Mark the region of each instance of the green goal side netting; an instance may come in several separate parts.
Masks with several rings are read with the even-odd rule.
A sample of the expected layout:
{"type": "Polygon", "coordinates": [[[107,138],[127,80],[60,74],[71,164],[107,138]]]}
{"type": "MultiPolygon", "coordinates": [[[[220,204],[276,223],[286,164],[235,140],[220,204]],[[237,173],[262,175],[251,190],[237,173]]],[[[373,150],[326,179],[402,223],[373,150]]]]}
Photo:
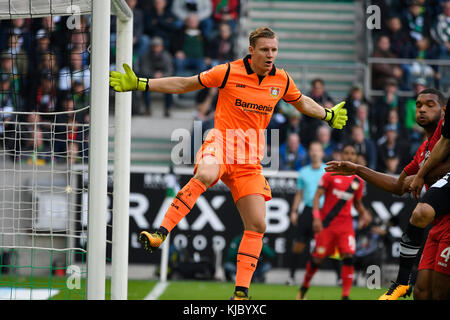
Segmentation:
{"type": "MultiPolygon", "coordinates": [[[[92,73],[91,59],[92,25],[92,0],[7,0],[0,2],[0,300],[17,300],[62,299],[66,300],[87,299],[88,265],[88,214],[89,174],[91,117],[92,73]]],[[[125,1],[111,1],[111,12],[127,11],[125,1]]],[[[105,239],[108,247],[106,261],[111,261],[111,240],[105,239]]],[[[109,204],[107,216],[111,214],[109,204]]],[[[106,228],[112,228],[109,221],[106,228]]]]}

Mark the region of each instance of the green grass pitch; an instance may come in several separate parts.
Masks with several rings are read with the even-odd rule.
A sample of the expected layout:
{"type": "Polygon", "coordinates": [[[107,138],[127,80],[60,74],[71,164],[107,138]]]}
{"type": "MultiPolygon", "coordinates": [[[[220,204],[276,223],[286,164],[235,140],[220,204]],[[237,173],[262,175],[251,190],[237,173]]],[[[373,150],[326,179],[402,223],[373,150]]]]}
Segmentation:
{"type": "MultiPolygon", "coordinates": [[[[199,281],[169,281],[168,285],[163,293],[159,296],[159,300],[227,300],[231,295],[235,284],[231,282],[199,281]]],[[[81,282],[81,289],[77,289],[69,290],[66,285],[66,280],[64,277],[42,278],[16,278],[11,282],[12,279],[4,276],[0,278],[0,288],[4,290],[11,287],[36,289],[43,288],[51,288],[50,292],[60,291],[51,297],[52,300],[76,300],[85,299],[84,292],[86,283],[83,279],[81,282]]],[[[256,283],[251,285],[249,293],[252,300],[294,300],[299,286],[289,286],[278,284],[266,284],[256,283]]],[[[129,280],[128,285],[128,300],[142,300],[148,295],[157,283],[157,281],[140,280],[129,280]]],[[[336,286],[312,286],[308,292],[307,297],[308,300],[339,300],[341,297],[341,288],[336,286]]],[[[352,287],[350,295],[350,299],[355,300],[377,300],[380,295],[386,290],[386,288],[376,289],[370,289],[363,287],[352,287]]],[[[106,299],[110,299],[110,280],[106,280],[106,299]]]]}
{"type": "MultiPolygon", "coordinates": [[[[231,296],[234,288],[234,283],[228,282],[183,281],[177,281],[175,282],[170,282],[163,294],[158,298],[161,300],[225,300],[231,296]]],[[[265,284],[255,283],[250,286],[249,295],[252,300],[294,300],[298,290],[298,286],[289,286],[278,284],[265,284]]],[[[341,300],[341,288],[330,286],[312,286],[307,294],[307,300],[341,300]]],[[[379,296],[385,292],[388,288],[374,289],[369,289],[361,287],[352,287],[350,295],[350,299],[355,300],[377,300],[379,296]]]]}

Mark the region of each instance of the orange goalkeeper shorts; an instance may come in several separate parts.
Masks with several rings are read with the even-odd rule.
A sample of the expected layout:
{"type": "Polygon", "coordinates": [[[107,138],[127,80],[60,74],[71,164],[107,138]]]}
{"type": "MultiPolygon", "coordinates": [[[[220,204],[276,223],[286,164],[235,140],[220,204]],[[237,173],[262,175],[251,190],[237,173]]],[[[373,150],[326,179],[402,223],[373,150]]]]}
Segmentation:
{"type": "Polygon", "coordinates": [[[262,173],[262,166],[259,164],[241,164],[227,163],[221,146],[220,146],[213,141],[206,140],[203,144],[200,150],[197,152],[194,170],[194,174],[196,173],[199,161],[207,156],[211,156],[215,158],[220,167],[218,178],[209,186],[211,187],[221,180],[228,186],[232,194],[235,203],[242,197],[253,194],[259,194],[264,197],[265,201],[269,201],[272,197],[270,186],[262,173]]]}

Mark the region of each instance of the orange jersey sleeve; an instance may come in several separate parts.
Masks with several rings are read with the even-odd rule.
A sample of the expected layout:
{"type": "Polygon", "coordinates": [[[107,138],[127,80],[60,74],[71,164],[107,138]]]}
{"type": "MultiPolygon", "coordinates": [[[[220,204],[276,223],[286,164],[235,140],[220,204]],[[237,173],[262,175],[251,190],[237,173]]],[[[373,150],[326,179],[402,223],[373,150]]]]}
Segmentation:
{"type": "Polygon", "coordinates": [[[282,97],[285,102],[290,103],[298,101],[302,96],[302,94],[296,86],[293,80],[289,74],[285,71],[286,73],[287,79],[288,79],[284,95],[282,97]]]}
{"type": "Polygon", "coordinates": [[[227,78],[230,71],[230,67],[229,63],[225,64],[221,64],[214,67],[208,70],[201,72],[198,76],[199,81],[204,87],[208,88],[219,87],[223,87],[226,82],[226,78],[227,78]]]}

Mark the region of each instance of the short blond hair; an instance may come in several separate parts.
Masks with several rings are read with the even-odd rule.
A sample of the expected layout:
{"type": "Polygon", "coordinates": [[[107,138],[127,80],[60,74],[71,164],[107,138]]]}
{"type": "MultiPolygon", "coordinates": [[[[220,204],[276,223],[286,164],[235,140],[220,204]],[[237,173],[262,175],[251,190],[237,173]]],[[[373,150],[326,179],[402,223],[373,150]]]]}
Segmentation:
{"type": "Polygon", "coordinates": [[[277,35],[270,27],[264,26],[256,29],[250,33],[249,38],[249,42],[250,46],[255,47],[256,43],[256,41],[260,38],[267,38],[272,39],[277,38],[277,35]]]}

